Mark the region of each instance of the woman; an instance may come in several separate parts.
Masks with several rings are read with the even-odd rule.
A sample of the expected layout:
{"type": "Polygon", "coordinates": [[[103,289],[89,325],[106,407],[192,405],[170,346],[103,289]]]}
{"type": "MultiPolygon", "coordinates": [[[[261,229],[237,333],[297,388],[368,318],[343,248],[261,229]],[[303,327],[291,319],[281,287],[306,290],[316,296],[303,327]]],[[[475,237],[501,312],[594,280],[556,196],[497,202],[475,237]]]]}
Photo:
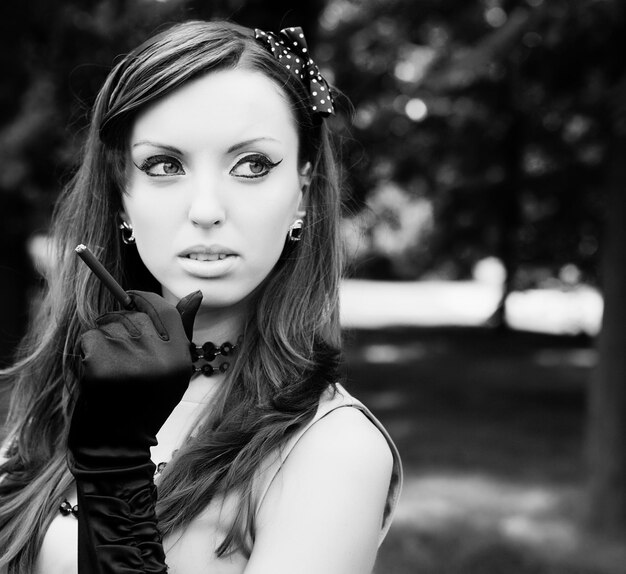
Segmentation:
{"type": "Polygon", "coordinates": [[[96,101],[81,167],[58,204],[54,226],[56,260],[45,301],[24,345],[22,357],[6,374],[15,384],[0,492],[0,572],[165,572],[190,573],[361,573],[370,571],[396,505],[401,479],[400,460],[391,439],[374,416],[339,384],[338,284],[340,269],[338,181],[325,118],[334,111],[330,89],[309,55],[299,27],[276,35],[227,23],[187,22],[153,37],[122,60],[111,72],[96,101]],[[73,252],[77,244],[86,243],[125,289],[130,289],[134,309],[123,309],[73,252]],[[151,475],[157,466],[158,501],[151,475]]]}

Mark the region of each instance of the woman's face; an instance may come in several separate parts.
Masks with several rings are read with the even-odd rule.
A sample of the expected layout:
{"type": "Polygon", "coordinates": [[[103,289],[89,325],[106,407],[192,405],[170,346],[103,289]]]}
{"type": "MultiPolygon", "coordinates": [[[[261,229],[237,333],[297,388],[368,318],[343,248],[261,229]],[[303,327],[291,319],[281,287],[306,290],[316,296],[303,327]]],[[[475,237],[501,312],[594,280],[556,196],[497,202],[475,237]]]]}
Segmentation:
{"type": "Polygon", "coordinates": [[[138,116],[131,133],[126,194],[123,200],[126,220],[132,224],[138,251],[145,265],[162,286],[164,297],[173,302],[199,288],[204,294],[203,306],[223,307],[240,303],[266,278],[279,259],[290,225],[297,219],[306,175],[298,166],[298,134],[290,108],[279,87],[261,73],[235,69],[213,72],[184,86],[148,108],[138,116]]]}

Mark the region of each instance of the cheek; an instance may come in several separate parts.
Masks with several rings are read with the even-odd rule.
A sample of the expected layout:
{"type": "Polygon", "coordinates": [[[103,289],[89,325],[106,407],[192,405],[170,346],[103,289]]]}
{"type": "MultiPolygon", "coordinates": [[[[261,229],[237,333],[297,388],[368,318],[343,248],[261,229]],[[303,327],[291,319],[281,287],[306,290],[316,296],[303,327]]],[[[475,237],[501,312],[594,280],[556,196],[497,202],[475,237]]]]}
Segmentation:
{"type": "Polygon", "coordinates": [[[283,213],[265,213],[257,211],[250,219],[248,224],[241,230],[247,237],[248,244],[252,247],[254,251],[260,255],[261,260],[273,259],[277,259],[282,251],[286,237],[287,229],[291,222],[291,218],[283,213]]]}
{"type": "Polygon", "coordinates": [[[178,223],[183,213],[183,203],[173,194],[169,194],[151,193],[138,189],[124,199],[124,207],[131,221],[137,237],[143,236],[162,237],[164,230],[178,223]]]}
{"type": "Polygon", "coordinates": [[[143,262],[153,273],[166,262],[167,247],[172,245],[172,238],[177,226],[179,206],[174,203],[156,199],[153,195],[134,191],[132,195],[127,196],[124,201],[124,207],[127,215],[132,223],[136,247],[143,262]]]}
{"type": "Polygon", "coordinates": [[[289,227],[296,218],[295,214],[298,207],[298,197],[287,202],[269,201],[250,210],[245,223],[241,220],[239,228],[247,239],[247,243],[254,254],[253,259],[259,269],[267,269],[272,267],[278,260],[284,248],[289,227]]]}

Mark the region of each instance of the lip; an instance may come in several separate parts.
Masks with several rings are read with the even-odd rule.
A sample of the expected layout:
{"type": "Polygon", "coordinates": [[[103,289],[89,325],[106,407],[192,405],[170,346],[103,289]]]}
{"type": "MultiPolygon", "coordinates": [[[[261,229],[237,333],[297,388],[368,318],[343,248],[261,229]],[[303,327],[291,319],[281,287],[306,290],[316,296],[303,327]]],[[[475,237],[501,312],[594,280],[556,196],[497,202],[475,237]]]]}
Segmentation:
{"type": "MultiPolygon", "coordinates": [[[[214,279],[226,276],[234,270],[238,264],[240,257],[236,255],[228,255],[222,259],[212,260],[198,260],[183,256],[178,256],[177,261],[181,268],[186,274],[203,279],[214,279]]],[[[200,253],[197,251],[192,251],[189,253],[200,253]]],[[[223,250],[217,253],[224,253],[223,250]]]]}
{"type": "Polygon", "coordinates": [[[192,254],[217,255],[223,254],[226,255],[237,255],[237,253],[227,247],[218,244],[208,245],[210,246],[198,244],[184,249],[176,255],[176,256],[185,258],[192,254]]]}

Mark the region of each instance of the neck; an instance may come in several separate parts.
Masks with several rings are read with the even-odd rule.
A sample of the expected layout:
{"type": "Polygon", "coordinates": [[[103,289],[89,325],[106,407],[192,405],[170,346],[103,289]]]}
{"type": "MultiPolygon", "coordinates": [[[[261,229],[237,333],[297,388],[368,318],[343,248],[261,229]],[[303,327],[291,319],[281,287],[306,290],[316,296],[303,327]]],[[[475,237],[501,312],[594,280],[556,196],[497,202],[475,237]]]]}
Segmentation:
{"type": "Polygon", "coordinates": [[[235,344],[237,340],[242,333],[245,320],[245,314],[244,309],[232,308],[222,308],[200,307],[195,320],[193,340],[197,345],[201,345],[205,342],[210,341],[218,345],[228,341],[235,344]]]}

